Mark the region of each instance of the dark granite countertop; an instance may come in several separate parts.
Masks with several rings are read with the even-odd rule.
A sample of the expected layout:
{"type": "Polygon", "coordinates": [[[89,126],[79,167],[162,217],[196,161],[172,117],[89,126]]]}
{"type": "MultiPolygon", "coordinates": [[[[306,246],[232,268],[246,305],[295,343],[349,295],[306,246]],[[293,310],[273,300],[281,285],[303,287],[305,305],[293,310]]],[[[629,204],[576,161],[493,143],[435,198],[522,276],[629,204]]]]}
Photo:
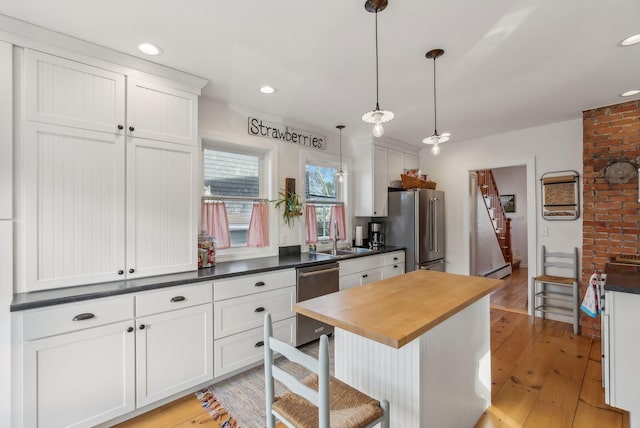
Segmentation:
{"type": "Polygon", "coordinates": [[[607,264],[605,270],[607,276],[605,286],[605,290],[612,291],[636,294],[640,294],[640,266],[607,264]]]}
{"type": "Polygon", "coordinates": [[[388,246],[370,253],[359,253],[339,258],[320,253],[301,253],[217,263],[214,267],[187,272],[174,274],[119,281],[15,294],[10,307],[11,312],[99,298],[206,281],[284,269],[302,267],[333,262],[350,258],[363,257],[406,249],[398,246],[388,246]]]}

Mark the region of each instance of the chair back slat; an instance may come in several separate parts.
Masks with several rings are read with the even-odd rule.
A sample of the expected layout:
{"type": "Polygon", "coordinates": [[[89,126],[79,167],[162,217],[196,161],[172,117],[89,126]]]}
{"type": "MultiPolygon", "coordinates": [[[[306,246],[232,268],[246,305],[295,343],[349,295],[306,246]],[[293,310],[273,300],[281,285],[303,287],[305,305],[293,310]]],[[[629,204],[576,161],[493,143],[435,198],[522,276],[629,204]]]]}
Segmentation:
{"type": "Polygon", "coordinates": [[[577,279],[578,275],[578,269],[577,248],[574,247],[572,252],[547,252],[544,244],[541,248],[542,262],[542,274],[560,276],[577,279]],[[567,270],[571,272],[562,272],[554,271],[554,269],[567,270]]]}
{"type": "Polygon", "coordinates": [[[318,407],[320,401],[318,392],[301,383],[299,379],[277,367],[278,366],[272,365],[272,373],[274,378],[284,384],[289,390],[298,395],[303,397],[318,407]]]}
{"type": "Polygon", "coordinates": [[[268,340],[268,345],[272,350],[281,354],[289,360],[298,364],[317,374],[319,373],[319,364],[318,360],[304,353],[296,348],[281,341],[271,336],[268,340]]]}

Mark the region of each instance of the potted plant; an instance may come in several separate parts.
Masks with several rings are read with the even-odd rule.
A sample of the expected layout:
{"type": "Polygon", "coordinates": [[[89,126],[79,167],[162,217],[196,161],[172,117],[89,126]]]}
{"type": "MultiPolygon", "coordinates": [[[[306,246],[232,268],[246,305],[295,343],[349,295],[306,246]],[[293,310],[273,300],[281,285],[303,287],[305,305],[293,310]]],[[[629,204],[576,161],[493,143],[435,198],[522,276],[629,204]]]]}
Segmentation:
{"type": "Polygon", "coordinates": [[[271,202],[275,202],[275,207],[278,208],[283,207],[283,220],[289,227],[293,226],[295,218],[302,215],[302,207],[303,205],[300,196],[296,192],[292,192],[288,191],[282,189],[279,193],[280,198],[271,202]]]}

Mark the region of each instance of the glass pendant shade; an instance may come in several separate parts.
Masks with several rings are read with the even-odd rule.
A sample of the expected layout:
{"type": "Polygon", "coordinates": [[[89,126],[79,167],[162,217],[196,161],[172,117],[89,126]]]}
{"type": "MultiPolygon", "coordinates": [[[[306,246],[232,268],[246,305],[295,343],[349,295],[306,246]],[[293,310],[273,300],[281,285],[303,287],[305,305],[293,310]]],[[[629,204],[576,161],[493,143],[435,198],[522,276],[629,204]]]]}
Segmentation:
{"type": "Polygon", "coordinates": [[[436,86],[436,59],[444,54],[444,50],[440,49],[435,49],[426,53],[426,57],[433,60],[434,73],[433,74],[433,83],[434,105],[434,133],[429,137],[422,139],[423,143],[432,145],[431,153],[435,156],[437,156],[441,150],[439,145],[446,142],[450,139],[450,133],[439,134],[437,130],[437,109],[436,86]]]}
{"type": "Polygon", "coordinates": [[[365,8],[368,12],[375,13],[375,48],[376,70],[376,105],[375,109],[366,113],[362,116],[362,120],[367,123],[373,123],[374,125],[372,132],[373,136],[380,137],[384,134],[384,130],[382,123],[390,121],[394,118],[394,113],[390,111],[381,110],[379,106],[379,80],[378,47],[378,32],[377,13],[385,9],[388,2],[375,2],[368,0],[365,4],[365,8]]]}

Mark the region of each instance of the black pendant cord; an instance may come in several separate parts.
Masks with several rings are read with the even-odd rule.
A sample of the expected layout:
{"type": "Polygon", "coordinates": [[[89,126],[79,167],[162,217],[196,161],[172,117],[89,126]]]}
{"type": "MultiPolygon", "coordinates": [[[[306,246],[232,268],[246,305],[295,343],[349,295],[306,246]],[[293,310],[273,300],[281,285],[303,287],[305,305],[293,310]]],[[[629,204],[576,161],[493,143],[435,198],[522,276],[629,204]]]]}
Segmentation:
{"type": "Polygon", "coordinates": [[[434,70],[433,77],[434,75],[433,82],[433,87],[434,107],[434,135],[438,135],[437,128],[437,111],[436,90],[436,57],[434,57],[433,66],[434,70]]]}
{"type": "Polygon", "coordinates": [[[378,67],[379,69],[378,52],[378,19],[377,17],[378,11],[376,8],[375,15],[375,46],[376,56],[375,54],[376,62],[376,111],[380,110],[379,105],[379,74],[378,67]]]}

